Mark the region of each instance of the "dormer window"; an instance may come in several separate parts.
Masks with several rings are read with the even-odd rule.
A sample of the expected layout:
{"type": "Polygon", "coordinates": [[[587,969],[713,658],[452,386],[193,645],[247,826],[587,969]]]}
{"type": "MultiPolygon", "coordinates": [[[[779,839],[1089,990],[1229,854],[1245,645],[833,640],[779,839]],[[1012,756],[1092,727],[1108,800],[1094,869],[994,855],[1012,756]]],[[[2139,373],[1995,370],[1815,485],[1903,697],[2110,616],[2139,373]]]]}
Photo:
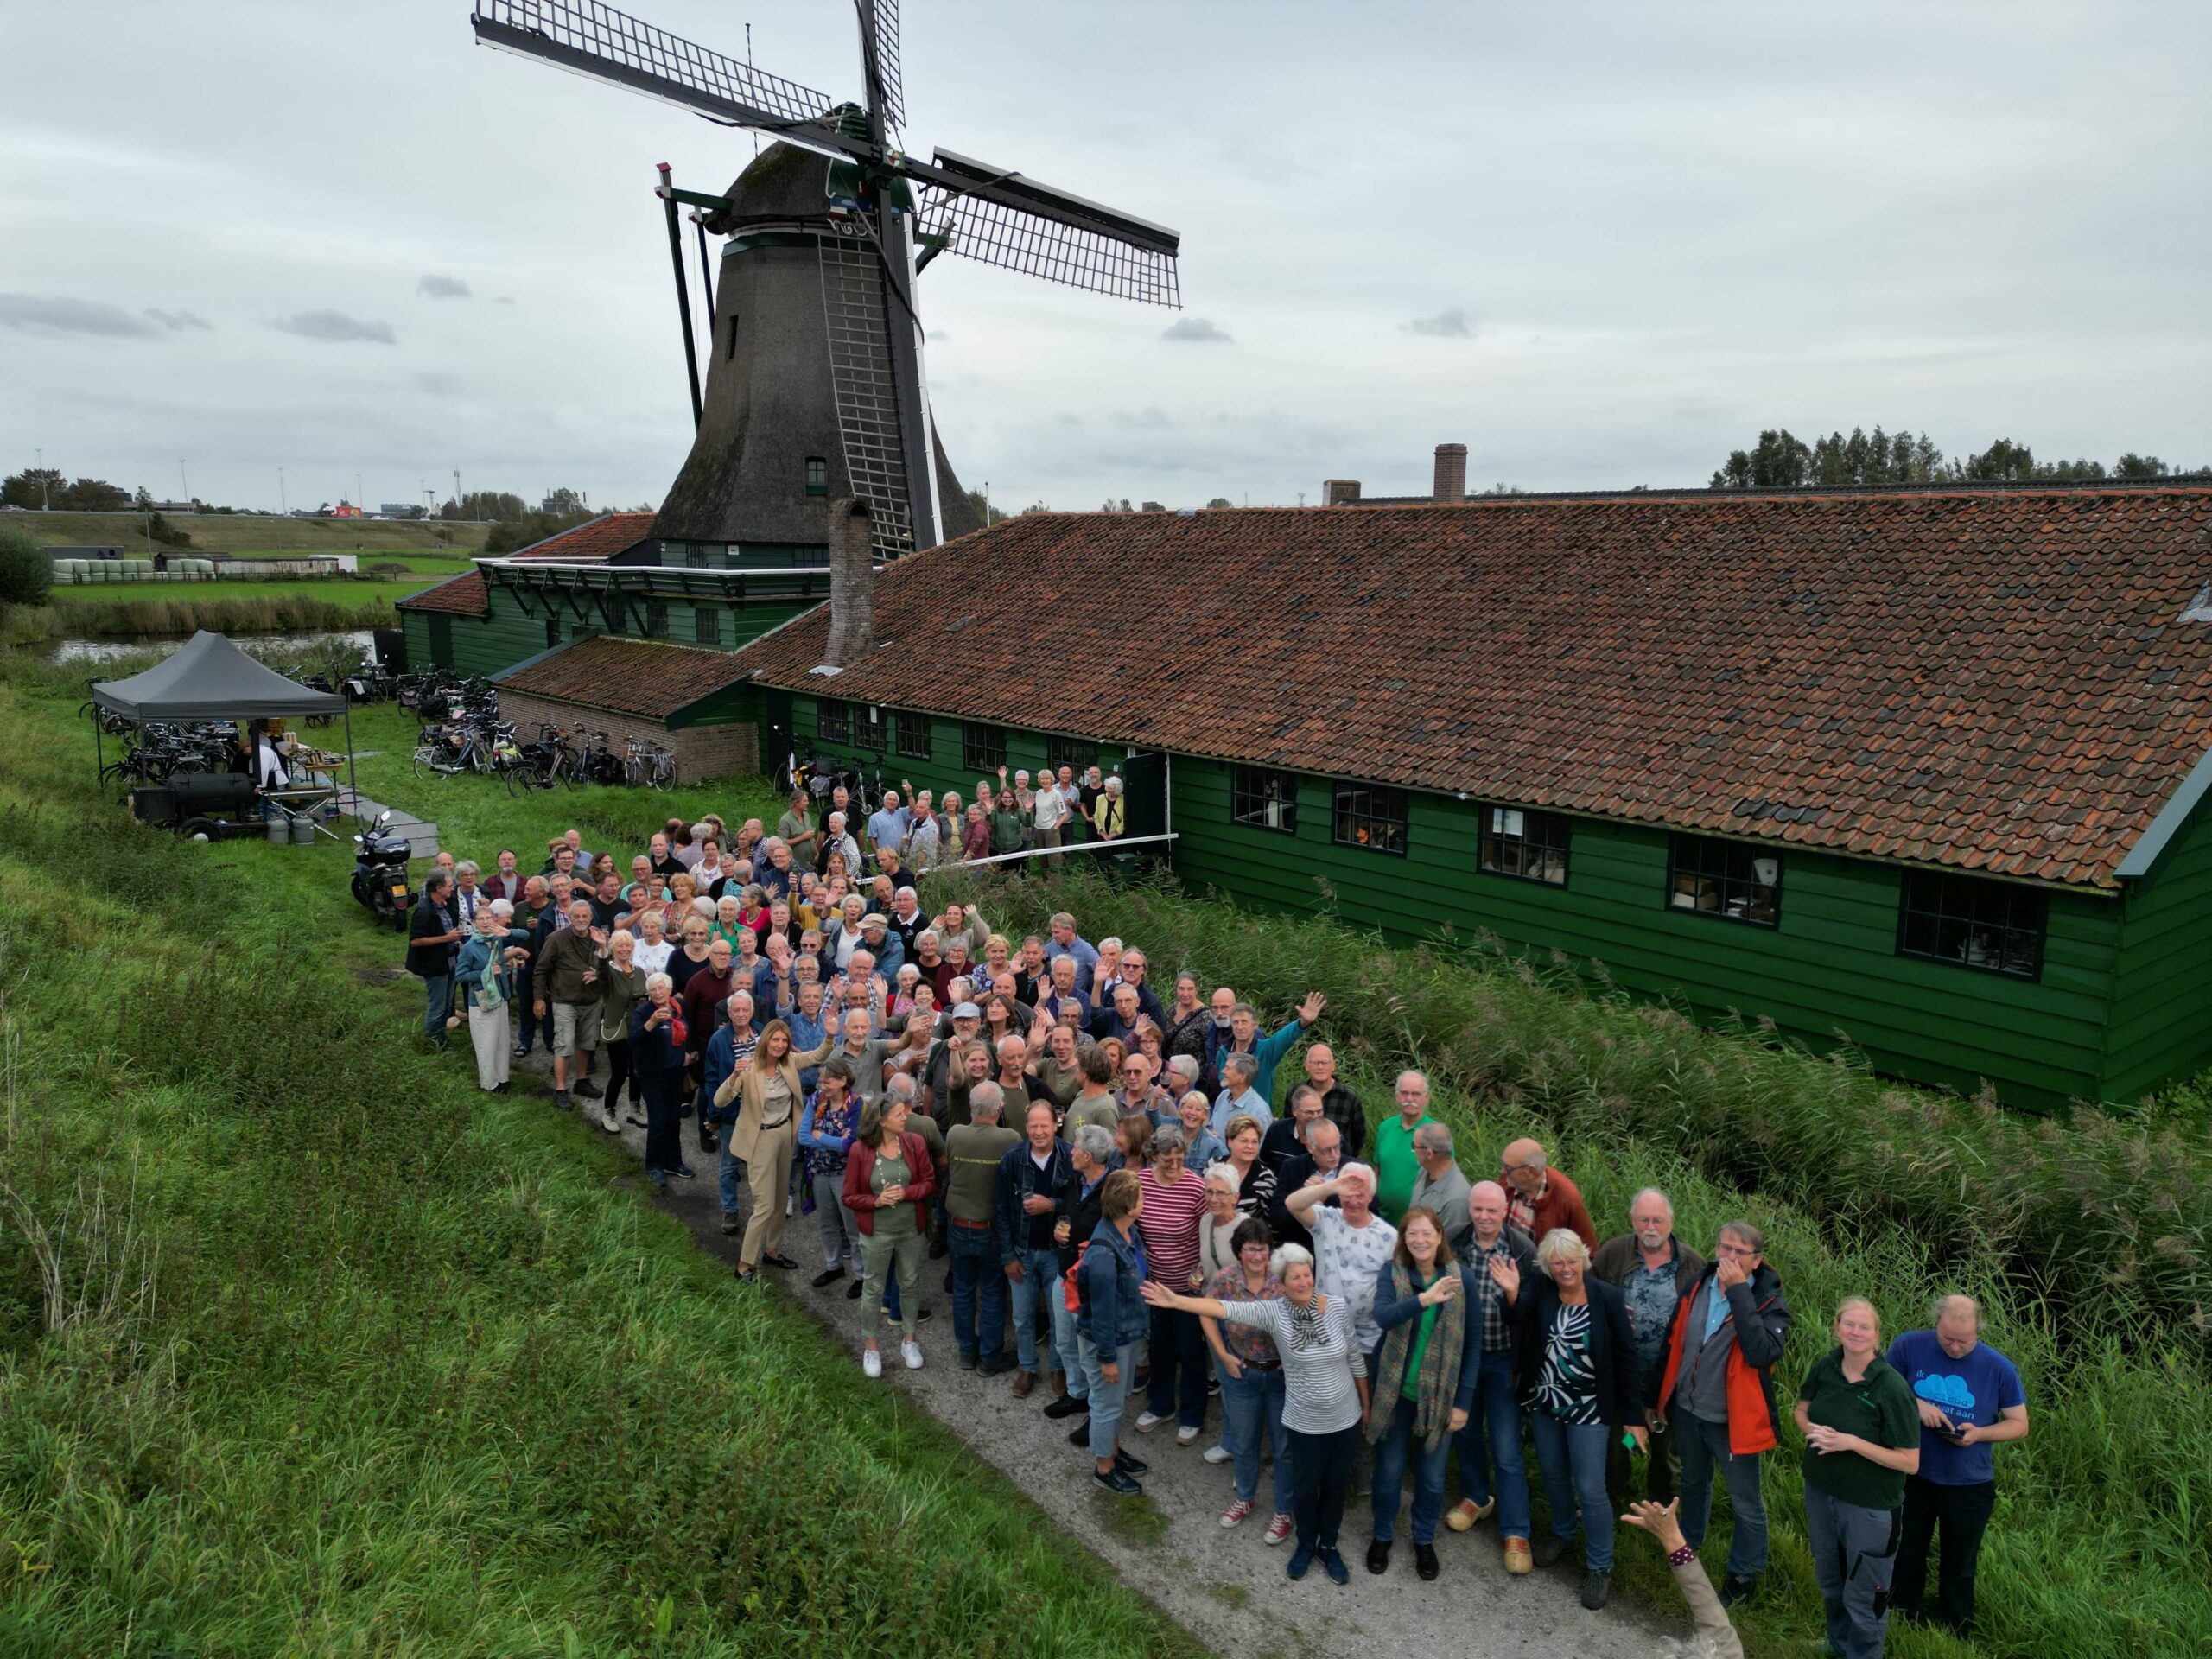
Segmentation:
{"type": "Polygon", "coordinates": [[[826,496],[828,488],[828,471],[826,459],[822,457],[807,457],[804,463],[804,492],[809,496],[826,496]]]}

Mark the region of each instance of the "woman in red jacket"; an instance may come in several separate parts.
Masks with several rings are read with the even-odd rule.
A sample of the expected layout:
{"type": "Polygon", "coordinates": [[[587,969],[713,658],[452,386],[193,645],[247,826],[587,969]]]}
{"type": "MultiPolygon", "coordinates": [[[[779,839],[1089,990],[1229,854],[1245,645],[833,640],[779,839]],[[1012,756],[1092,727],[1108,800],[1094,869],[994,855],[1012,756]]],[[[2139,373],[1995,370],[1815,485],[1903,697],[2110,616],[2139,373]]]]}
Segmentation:
{"type": "Polygon", "coordinates": [[[908,1105],[895,1095],[863,1106],[858,1134],[848,1158],[842,1201],[855,1215],[861,1234],[864,1281],[862,1293],[863,1370],[871,1379],[881,1376],[882,1364],[876,1336],[886,1287],[887,1270],[895,1262],[900,1296],[903,1360],[908,1369],[919,1369],[924,1362],[917,1335],[920,1274],[928,1224],[927,1205],[936,1189],[933,1165],[922,1136],[907,1131],[908,1105]]]}

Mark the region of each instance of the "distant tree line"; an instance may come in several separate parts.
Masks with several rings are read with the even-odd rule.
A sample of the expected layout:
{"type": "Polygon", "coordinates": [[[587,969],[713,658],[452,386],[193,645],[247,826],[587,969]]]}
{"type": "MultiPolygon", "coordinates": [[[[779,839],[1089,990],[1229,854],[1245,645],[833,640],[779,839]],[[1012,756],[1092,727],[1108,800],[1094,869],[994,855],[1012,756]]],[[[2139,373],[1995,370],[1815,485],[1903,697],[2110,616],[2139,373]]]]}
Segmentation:
{"type": "Polygon", "coordinates": [[[2037,461],[2030,447],[2002,437],[1979,454],[1948,460],[1925,434],[1900,430],[1891,436],[1878,423],[1870,434],[1857,427],[1847,436],[1838,430],[1808,445],[1786,429],[1764,430],[1753,448],[1733,450],[1709,481],[1713,489],[1819,487],[1923,483],[2128,479],[2203,475],[2211,469],[2176,470],[2157,457],[2128,452],[2110,467],[2086,458],[2037,461]]]}

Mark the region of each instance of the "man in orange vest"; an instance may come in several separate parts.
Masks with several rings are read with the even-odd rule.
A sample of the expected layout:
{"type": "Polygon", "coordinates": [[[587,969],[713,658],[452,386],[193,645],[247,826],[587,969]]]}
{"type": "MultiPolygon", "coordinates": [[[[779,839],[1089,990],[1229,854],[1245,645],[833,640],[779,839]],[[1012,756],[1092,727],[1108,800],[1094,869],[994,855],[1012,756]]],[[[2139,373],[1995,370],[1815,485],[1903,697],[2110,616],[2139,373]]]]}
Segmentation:
{"type": "Polygon", "coordinates": [[[1771,1371],[1783,1351],[1793,1317],[1775,1271],[1763,1260],[1764,1237],[1756,1225],[1738,1219],[1719,1228],[1714,1258],[1679,1305],[1663,1360],[1655,1415],[1667,1415],[1681,1459],[1681,1512],[1683,1532],[1694,1548],[1701,1546],[1709,1524],[1715,1467],[1726,1478],[1735,1527],[1720,1600],[1729,1606],[1751,1594],[1768,1560],[1768,1522],[1760,1488],[1761,1455],[1778,1444],[1778,1420],[1771,1371]]]}

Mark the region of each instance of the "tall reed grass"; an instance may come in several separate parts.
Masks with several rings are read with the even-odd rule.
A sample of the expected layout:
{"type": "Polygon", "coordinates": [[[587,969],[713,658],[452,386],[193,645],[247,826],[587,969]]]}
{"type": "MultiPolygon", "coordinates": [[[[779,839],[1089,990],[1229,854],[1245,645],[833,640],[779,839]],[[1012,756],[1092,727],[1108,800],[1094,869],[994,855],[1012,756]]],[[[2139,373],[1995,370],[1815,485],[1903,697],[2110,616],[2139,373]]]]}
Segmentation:
{"type": "MultiPolygon", "coordinates": [[[[1158,879],[1123,884],[1076,869],[1053,878],[949,873],[930,879],[929,901],[974,896],[995,926],[1017,938],[1065,908],[1093,940],[1112,934],[1144,945],[1163,995],[1185,965],[1209,988],[1228,983],[1275,1022],[1315,987],[1330,999],[1320,1027],[1376,1117],[1400,1066],[1422,1066],[1470,1175],[1493,1173],[1505,1141],[1533,1132],[1582,1187],[1603,1234],[1624,1232],[1632,1193],[1654,1183],[1673,1197],[1680,1233],[1709,1251],[1721,1221],[1743,1214],[1759,1221],[1798,1313],[1799,1327],[1777,1381],[1787,1396],[1831,1340],[1827,1325],[1845,1295],[1870,1295],[1891,1332],[1925,1323],[1936,1294],[1963,1290],[1986,1304],[1986,1337],[2019,1365],[2031,1397],[2031,1440],[1999,1451],[2000,1505],[1983,1558],[1981,1653],[2014,1656],[2200,1654],[2212,1623],[2212,1381],[2207,1378],[2195,1244],[2206,1217],[2208,1159],[2198,1138],[2110,1120],[2053,1125],[1889,1085],[1847,1060],[1808,1056],[1757,1032],[1722,1033],[1474,945],[1396,949],[1329,920],[1250,913],[1158,879]],[[2188,1233],[2190,1251],[2161,1245],[2188,1233]]],[[[1818,1632],[1818,1598],[1804,1547],[1795,1448],[1767,1465],[1783,1595],[1744,1615],[1756,1638],[1784,1648],[1818,1632]]],[[[1906,1656],[1965,1652],[1942,1637],[1893,1632],[1891,1652],[1906,1656]]],[[[1626,1570],[1669,1594],[1632,1553],[1626,1570]]]]}
{"type": "Polygon", "coordinates": [[[397,626],[397,613],[389,602],[347,604],[330,598],[296,596],[219,597],[195,592],[193,597],[73,601],[67,606],[8,607],[0,620],[0,643],[27,645],[66,637],[122,638],[159,635],[186,635],[202,629],[231,633],[276,633],[296,632],[353,630],[397,626]]]}
{"type": "Polygon", "coordinates": [[[1216,894],[1193,902],[1164,877],[1122,886],[1085,869],[1046,880],[1001,875],[982,884],[987,912],[1032,930],[1063,905],[1091,931],[1144,938],[1162,970],[1190,961],[1266,1008],[1287,1012],[1310,987],[1328,994],[1330,1033],[1351,1052],[1424,1066],[1442,1085],[1498,1105],[1519,1107],[1594,1145],[1632,1135],[1677,1150],[1715,1181],[1788,1197],[1836,1238],[1888,1227],[1907,1231],[1937,1268],[1974,1268],[2050,1308],[2061,1331],[2117,1332],[2168,1344],[2201,1363],[2212,1354],[2212,1154],[2202,1124],[2152,1124],[2086,1110],[2064,1122],[2010,1113],[1989,1099],[1967,1100],[1885,1082],[1847,1052],[1817,1058],[1763,1027],[1712,1032],[1673,1010],[1596,987],[1563,964],[1548,973],[1478,942],[1394,949],[1326,918],[1289,918],[1243,911],[1216,894]]]}

